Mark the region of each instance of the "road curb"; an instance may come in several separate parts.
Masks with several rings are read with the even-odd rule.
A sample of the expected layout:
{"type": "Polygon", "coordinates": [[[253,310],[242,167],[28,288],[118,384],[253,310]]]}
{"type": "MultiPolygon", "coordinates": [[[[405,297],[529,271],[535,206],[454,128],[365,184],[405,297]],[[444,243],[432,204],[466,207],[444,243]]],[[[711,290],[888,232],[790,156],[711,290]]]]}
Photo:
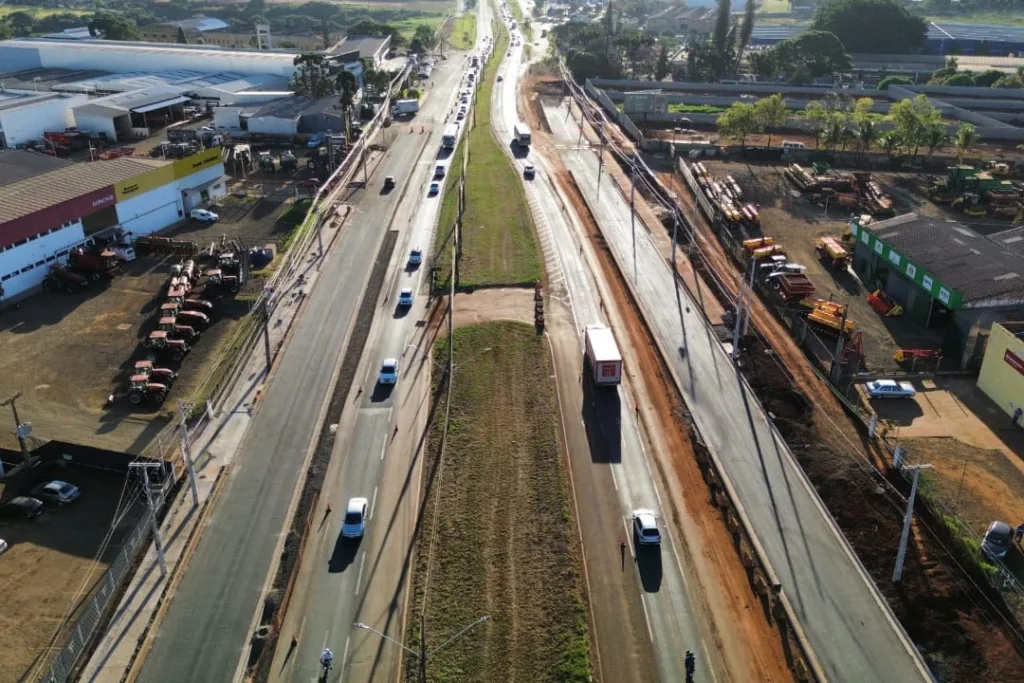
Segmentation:
{"type": "MultiPolygon", "coordinates": [[[[185,542],[185,549],[158,599],[158,605],[141,635],[136,649],[128,665],[126,673],[121,677],[121,683],[135,683],[141,672],[141,664],[144,663],[155,636],[156,627],[161,623],[190,562],[198,543],[199,531],[204,525],[223,489],[222,484],[227,479],[224,475],[227,468],[222,465],[218,470],[211,492],[202,505],[198,516],[185,542]]],[[[185,495],[183,488],[178,495],[185,495]]]]}

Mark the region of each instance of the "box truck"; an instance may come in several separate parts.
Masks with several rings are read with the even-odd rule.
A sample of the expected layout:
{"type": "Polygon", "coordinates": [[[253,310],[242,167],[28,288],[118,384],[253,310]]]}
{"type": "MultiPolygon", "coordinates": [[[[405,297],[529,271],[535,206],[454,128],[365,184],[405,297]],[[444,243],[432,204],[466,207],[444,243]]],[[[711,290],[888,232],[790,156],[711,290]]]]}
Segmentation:
{"type": "Polygon", "coordinates": [[[622,370],[622,358],[611,330],[607,327],[602,325],[588,325],[584,329],[586,361],[589,365],[594,384],[601,386],[617,385],[621,382],[622,370]]]}
{"type": "Polygon", "coordinates": [[[392,108],[392,116],[413,115],[419,111],[419,103],[418,99],[406,99],[404,100],[397,100],[392,108]]]}
{"type": "Polygon", "coordinates": [[[458,131],[457,125],[453,124],[449,124],[444,130],[442,138],[442,147],[446,149],[450,149],[455,147],[458,131]]]}
{"type": "Polygon", "coordinates": [[[527,147],[531,144],[531,134],[529,128],[521,122],[519,122],[514,125],[513,132],[513,143],[520,146],[527,147]]]}

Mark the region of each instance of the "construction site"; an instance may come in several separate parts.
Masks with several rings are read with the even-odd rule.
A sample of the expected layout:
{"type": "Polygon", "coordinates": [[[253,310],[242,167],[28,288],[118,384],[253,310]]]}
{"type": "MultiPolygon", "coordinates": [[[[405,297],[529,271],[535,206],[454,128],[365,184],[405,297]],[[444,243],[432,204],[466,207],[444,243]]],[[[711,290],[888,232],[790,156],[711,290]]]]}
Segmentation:
{"type": "MultiPolygon", "coordinates": [[[[985,490],[986,483],[1001,476],[1012,491],[1021,481],[1020,440],[1004,431],[969,381],[943,374],[945,334],[913,322],[898,301],[875,283],[863,284],[853,268],[856,240],[850,223],[869,225],[915,209],[880,177],[861,171],[847,172],[819,164],[809,167],[692,160],[663,154],[636,155],[643,162],[633,166],[634,142],[616,125],[584,127],[590,143],[604,142],[608,177],[628,196],[635,178],[637,214],[658,219],[665,232],[651,235],[667,260],[675,255],[678,274],[727,345],[735,340],[738,363],[821,497],[893,610],[932,668],[949,681],[1016,680],[1024,660],[1019,634],[1022,596],[1015,570],[1019,553],[996,570],[977,549],[988,518],[1018,519],[1020,507],[985,490]],[[913,463],[938,462],[920,480],[910,550],[899,584],[891,578],[912,481],[892,461],[896,448],[913,463]],[[919,389],[908,414],[872,402],[859,388],[866,377],[911,377],[919,389]],[[743,296],[741,320],[736,319],[738,297],[743,296]]],[[[596,102],[577,99],[592,120],[602,121],[603,112],[596,102]]],[[[560,95],[558,81],[534,85],[541,97],[560,95]]],[[[687,410],[678,402],[673,412],[687,410]]]]}

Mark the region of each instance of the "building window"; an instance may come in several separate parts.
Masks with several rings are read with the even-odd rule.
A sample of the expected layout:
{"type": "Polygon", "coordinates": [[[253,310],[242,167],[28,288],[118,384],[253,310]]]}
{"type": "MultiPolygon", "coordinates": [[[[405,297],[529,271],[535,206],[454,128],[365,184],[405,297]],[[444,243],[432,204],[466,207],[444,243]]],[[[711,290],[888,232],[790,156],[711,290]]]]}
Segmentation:
{"type": "Polygon", "coordinates": [[[23,274],[30,271],[35,267],[34,265],[30,265],[20,270],[19,273],[23,274]]]}
{"type": "Polygon", "coordinates": [[[34,267],[38,267],[43,265],[45,262],[45,260],[40,260],[34,264],[34,267]]]}
{"type": "Polygon", "coordinates": [[[15,275],[13,274],[8,274],[1,277],[0,276],[0,281],[6,281],[13,277],[15,275]]]}
{"type": "Polygon", "coordinates": [[[53,261],[57,258],[55,256],[51,256],[46,259],[47,264],[48,263],[53,261]]]}

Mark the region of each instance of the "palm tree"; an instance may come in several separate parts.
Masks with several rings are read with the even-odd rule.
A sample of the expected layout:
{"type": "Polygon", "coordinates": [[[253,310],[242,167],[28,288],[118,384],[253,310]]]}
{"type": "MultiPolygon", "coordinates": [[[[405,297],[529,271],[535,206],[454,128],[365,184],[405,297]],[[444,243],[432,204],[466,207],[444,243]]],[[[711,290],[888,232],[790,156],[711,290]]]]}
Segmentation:
{"type": "Polygon", "coordinates": [[[974,126],[969,123],[963,123],[957,129],[954,138],[954,143],[956,148],[958,164],[962,164],[964,155],[979,141],[979,136],[974,126]]]}
{"type": "Polygon", "coordinates": [[[861,122],[858,128],[858,138],[861,155],[869,151],[878,137],[880,132],[874,121],[868,119],[861,122]]]}
{"type": "Polygon", "coordinates": [[[925,143],[928,149],[929,156],[933,156],[938,149],[945,145],[948,140],[946,133],[941,126],[937,125],[929,128],[926,134],[925,143]]]}
{"type": "Polygon", "coordinates": [[[892,130],[881,134],[879,137],[879,142],[886,153],[891,159],[895,159],[899,152],[902,144],[902,140],[896,131],[892,130]]]}
{"type": "Polygon", "coordinates": [[[836,146],[842,141],[844,128],[841,121],[835,118],[831,119],[823,131],[821,142],[823,147],[827,150],[834,151],[836,146]]]}

